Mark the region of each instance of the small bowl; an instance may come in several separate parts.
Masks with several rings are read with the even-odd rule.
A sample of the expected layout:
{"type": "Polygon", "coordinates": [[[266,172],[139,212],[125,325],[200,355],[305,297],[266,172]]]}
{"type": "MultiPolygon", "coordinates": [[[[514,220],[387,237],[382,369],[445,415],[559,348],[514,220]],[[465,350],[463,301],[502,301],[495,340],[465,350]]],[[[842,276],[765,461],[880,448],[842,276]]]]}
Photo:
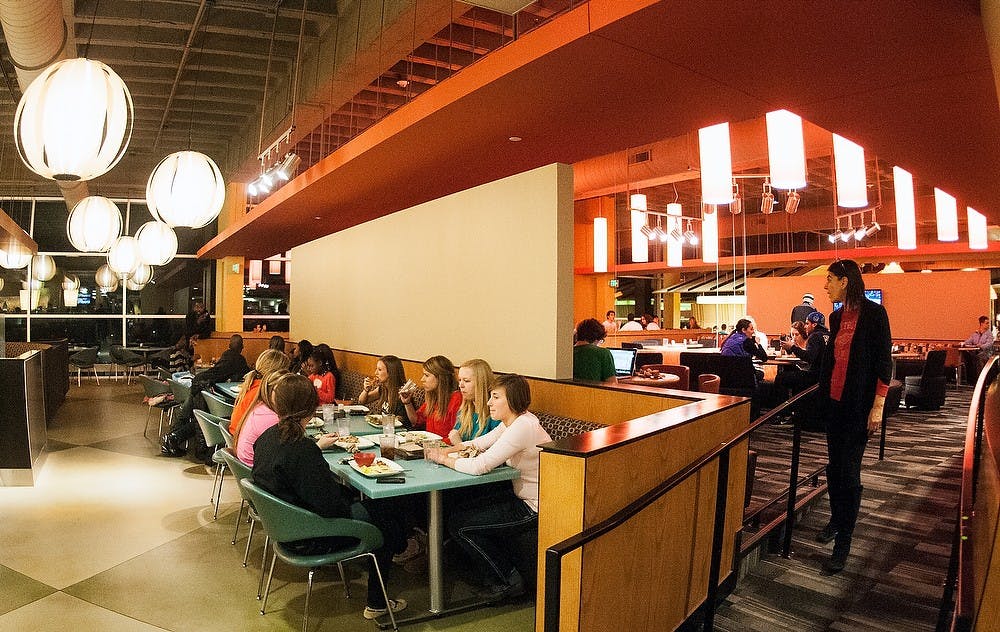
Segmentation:
{"type": "Polygon", "coordinates": [[[375,453],[371,452],[363,452],[359,451],[354,453],[354,458],[358,465],[364,467],[372,465],[376,457],[375,453]]]}

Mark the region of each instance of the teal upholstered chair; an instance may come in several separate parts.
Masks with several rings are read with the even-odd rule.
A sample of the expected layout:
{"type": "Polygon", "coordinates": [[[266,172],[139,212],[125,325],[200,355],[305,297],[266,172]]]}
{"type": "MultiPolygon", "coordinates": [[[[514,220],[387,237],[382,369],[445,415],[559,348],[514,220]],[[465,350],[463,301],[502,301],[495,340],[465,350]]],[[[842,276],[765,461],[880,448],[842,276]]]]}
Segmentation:
{"type": "Polygon", "coordinates": [[[96,383],[100,385],[98,374],[96,370],[96,365],[98,362],[98,357],[99,347],[90,347],[74,353],[70,356],[68,361],[70,366],[77,368],[78,374],[78,387],[82,385],[81,378],[82,369],[92,369],[95,377],[96,383]]]}
{"type": "Polygon", "coordinates": [[[171,398],[163,398],[163,396],[170,395],[171,390],[168,384],[161,381],[156,380],[144,375],[140,375],[139,378],[142,385],[148,406],[146,421],[144,428],[144,437],[147,436],[150,414],[153,408],[159,409],[159,419],[158,436],[162,436],[162,430],[164,417],[164,413],[170,414],[171,410],[178,404],[171,398]]]}
{"type": "MultiPolygon", "coordinates": [[[[218,451],[236,480],[242,498],[240,510],[237,516],[235,529],[231,544],[235,546],[245,507],[250,524],[242,566],[247,567],[252,538],[254,534],[255,526],[260,520],[255,508],[249,498],[249,494],[239,482],[245,480],[252,480],[252,471],[249,466],[240,461],[230,449],[226,448],[218,451]]],[[[265,538],[261,563],[260,577],[258,583],[258,599],[262,597],[264,569],[269,541],[265,534],[265,538]]]]}
{"type": "Polygon", "coordinates": [[[202,395],[211,414],[221,418],[230,419],[233,411],[233,404],[223,400],[222,398],[208,391],[202,391],[202,395]]]}
{"type": "MultiPolygon", "coordinates": [[[[342,518],[324,518],[312,512],[281,500],[245,478],[239,483],[248,493],[248,501],[252,502],[272,545],[273,554],[260,613],[265,614],[267,598],[276,560],[280,558],[284,562],[294,566],[308,568],[307,590],[303,618],[303,632],[307,629],[309,600],[315,571],[318,567],[371,556],[385,599],[389,603],[381,573],[373,551],[382,546],[383,538],[378,528],[366,522],[342,518]],[[316,555],[299,555],[285,548],[282,543],[306,539],[333,536],[357,539],[357,543],[326,554],[316,555]]],[[[390,607],[388,611],[394,630],[398,630],[393,612],[390,607]]]]}

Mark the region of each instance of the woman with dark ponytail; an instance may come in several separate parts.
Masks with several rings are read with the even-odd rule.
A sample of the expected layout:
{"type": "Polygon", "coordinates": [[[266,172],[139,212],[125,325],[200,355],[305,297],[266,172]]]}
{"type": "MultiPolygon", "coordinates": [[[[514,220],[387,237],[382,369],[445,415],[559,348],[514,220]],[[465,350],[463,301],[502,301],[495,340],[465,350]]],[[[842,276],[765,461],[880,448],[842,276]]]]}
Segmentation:
{"type": "MultiPolygon", "coordinates": [[[[384,546],[374,552],[384,577],[388,578],[392,555],[403,550],[406,544],[405,534],[393,515],[392,508],[379,501],[370,500],[356,501],[352,492],[332,472],[321,451],[321,446],[304,435],[305,426],[312,417],[319,402],[316,390],[308,378],[287,372],[276,380],[269,394],[274,412],[278,418],[277,424],[264,431],[254,443],[253,480],[260,486],[281,499],[324,517],[354,518],[372,523],[383,532],[384,546]]],[[[405,599],[395,599],[386,604],[373,563],[369,565],[367,606],[364,611],[364,618],[373,619],[388,613],[388,607],[397,612],[406,607],[405,599]]],[[[301,554],[317,555],[345,546],[344,537],[306,539],[283,545],[301,554]]]]}

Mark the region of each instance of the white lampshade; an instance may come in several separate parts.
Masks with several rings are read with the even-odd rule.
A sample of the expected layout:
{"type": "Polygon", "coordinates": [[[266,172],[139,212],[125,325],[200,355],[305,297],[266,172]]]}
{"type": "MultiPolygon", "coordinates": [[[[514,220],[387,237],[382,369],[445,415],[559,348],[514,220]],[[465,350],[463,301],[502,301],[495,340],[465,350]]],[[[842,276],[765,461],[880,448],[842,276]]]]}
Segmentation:
{"type": "Polygon", "coordinates": [[[122,218],[120,210],[110,199],[99,196],[88,196],[76,204],[71,211],[67,221],[67,234],[73,246],[83,252],[106,252],[114,242],[122,233],[122,218]]]}
{"type": "Polygon", "coordinates": [[[934,188],[935,200],[937,231],[937,236],[939,241],[949,242],[958,240],[957,203],[955,198],[949,194],[937,188],[934,188]]]}
{"type": "Polygon", "coordinates": [[[79,279],[76,275],[68,274],[64,276],[62,283],[62,287],[64,290],[79,289],[80,285],[79,279]]]}
{"type": "Polygon", "coordinates": [[[31,252],[20,243],[12,240],[8,240],[0,245],[0,267],[8,269],[18,269],[25,268],[31,260],[32,256],[31,252]]]}
{"type": "Polygon", "coordinates": [[[2,278],[0,278],[0,290],[4,289],[3,288],[4,283],[2,278]]]}
{"type": "Polygon", "coordinates": [[[250,260],[248,267],[248,284],[251,289],[255,289],[262,281],[262,274],[263,264],[262,260],[250,260]]]}
{"type": "Polygon", "coordinates": [[[775,188],[784,189],[798,189],[806,186],[806,171],[803,128],[801,117],[785,110],[766,113],[766,122],[771,185],[775,188]]]}
{"type": "Polygon", "coordinates": [[[64,181],[90,180],[107,172],[117,164],[127,149],[132,130],[133,108],[131,97],[122,79],[109,67],[99,61],[77,58],[57,62],[48,67],[30,84],[19,102],[14,121],[15,141],[21,159],[29,169],[46,178],[64,181]]]}
{"type": "Polygon", "coordinates": [[[142,225],[136,233],[135,238],[138,243],[140,260],[144,263],[152,266],[166,264],[175,257],[178,245],[175,231],[163,222],[151,221],[142,225]]]}
{"type": "Polygon", "coordinates": [[[703,211],[702,232],[701,240],[702,246],[702,258],[705,263],[718,263],[718,213],[713,210],[709,212],[712,207],[705,207],[703,211]]]}
{"type": "Polygon", "coordinates": [[[146,285],[146,283],[138,283],[134,278],[128,278],[125,283],[126,288],[130,291],[141,291],[146,285]]]}
{"type": "Polygon", "coordinates": [[[632,261],[636,263],[644,262],[648,262],[648,257],[649,239],[642,233],[642,229],[646,224],[646,213],[638,210],[631,210],[631,249],[632,261]]]}
{"type": "Polygon", "coordinates": [[[969,245],[970,249],[988,249],[987,228],[987,221],[985,216],[972,208],[967,206],[967,216],[969,235],[969,245]]]}
{"type": "Polygon", "coordinates": [[[868,205],[866,174],[864,150],[861,146],[833,133],[833,140],[837,193],[837,204],[842,207],[851,208],[862,208],[868,205]]]}
{"type": "Polygon", "coordinates": [[[135,284],[145,286],[152,279],[153,273],[153,268],[147,264],[139,263],[129,276],[127,280],[134,282],[135,284]]]}
{"type": "Polygon", "coordinates": [[[286,259],[284,270],[284,279],[286,284],[291,284],[291,261],[286,259]]]}
{"type": "Polygon", "coordinates": [[[638,193],[630,195],[630,209],[645,212],[648,210],[647,203],[647,198],[645,194],[638,193]]]}
{"type": "Polygon", "coordinates": [[[125,279],[130,277],[140,263],[138,242],[132,236],[122,236],[116,240],[109,250],[107,256],[108,266],[116,273],[119,278],[125,279]]]}
{"type": "Polygon", "coordinates": [[[601,217],[595,217],[593,225],[593,235],[594,239],[593,250],[594,273],[606,273],[608,269],[607,263],[608,257],[608,241],[607,218],[601,217]]]}
{"type": "Polygon", "coordinates": [[[109,265],[105,264],[98,268],[95,274],[95,282],[103,289],[110,291],[117,288],[118,278],[115,272],[111,269],[109,265]]]}
{"type": "Polygon", "coordinates": [[[701,176],[702,200],[704,204],[728,204],[733,200],[732,167],[729,127],[728,122],[699,129],[700,164],[701,176]]]}
{"type": "Polygon", "coordinates": [[[153,216],[171,227],[182,226],[198,228],[206,225],[217,218],[225,199],[225,188],[221,173],[215,162],[206,155],[192,151],[180,151],[167,156],[154,168],[147,183],[146,196],[149,209],[153,216]]]}
{"type": "Polygon", "coordinates": [[[911,174],[898,166],[894,166],[893,170],[897,239],[897,248],[907,250],[912,250],[916,248],[915,205],[914,198],[913,180],[911,174]]]}
{"type": "Polygon", "coordinates": [[[55,262],[51,256],[47,255],[34,255],[31,260],[32,265],[31,268],[32,278],[42,282],[50,280],[54,277],[56,270],[55,262]]]}
{"type": "Polygon", "coordinates": [[[78,304],[79,290],[75,288],[71,289],[63,289],[63,295],[64,303],[66,307],[76,307],[78,304]]]}

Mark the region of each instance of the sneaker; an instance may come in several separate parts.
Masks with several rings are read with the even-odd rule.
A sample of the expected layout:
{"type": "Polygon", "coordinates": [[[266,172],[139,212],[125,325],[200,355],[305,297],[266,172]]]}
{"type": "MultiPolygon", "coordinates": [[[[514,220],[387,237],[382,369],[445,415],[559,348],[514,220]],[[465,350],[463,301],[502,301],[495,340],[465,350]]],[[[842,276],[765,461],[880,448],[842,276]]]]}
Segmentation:
{"type": "Polygon", "coordinates": [[[834,540],[837,534],[838,530],[832,523],[828,523],[815,537],[815,541],[826,544],[834,540]]]}
{"type": "Polygon", "coordinates": [[[513,569],[509,575],[506,583],[490,584],[481,595],[488,602],[495,603],[511,599],[515,599],[525,594],[525,585],[522,577],[516,569],[513,569]]]}
{"type": "Polygon", "coordinates": [[[396,564],[404,564],[412,560],[425,554],[426,550],[420,541],[417,536],[410,536],[407,540],[407,547],[403,552],[396,554],[392,557],[392,562],[396,564]]]}
{"type": "Polygon", "coordinates": [[[391,608],[393,613],[399,612],[405,609],[408,603],[400,597],[399,599],[389,599],[387,608],[373,608],[369,606],[366,606],[363,615],[365,619],[372,620],[385,615],[389,613],[389,608],[391,608]]]}

